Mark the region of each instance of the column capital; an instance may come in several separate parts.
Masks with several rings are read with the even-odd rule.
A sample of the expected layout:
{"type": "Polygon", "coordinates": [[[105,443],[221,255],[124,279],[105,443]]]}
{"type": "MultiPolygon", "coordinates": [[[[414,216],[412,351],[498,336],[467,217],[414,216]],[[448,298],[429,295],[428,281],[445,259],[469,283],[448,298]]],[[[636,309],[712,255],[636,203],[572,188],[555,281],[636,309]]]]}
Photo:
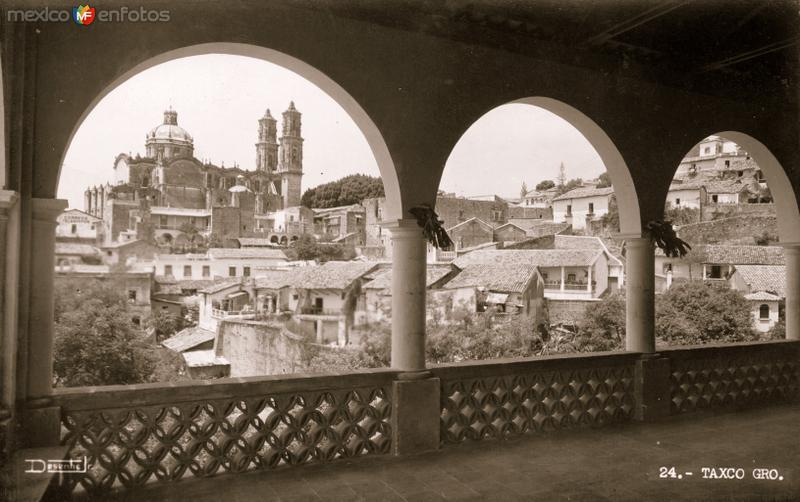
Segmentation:
{"type": "Polygon", "coordinates": [[[32,215],[35,220],[50,222],[55,222],[56,218],[68,207],[68,201],[64,199],[36,198],[31,198],[32,215]]]}
{"type": "Polygon", "coordinates": [[[0,212],[4,212],[14,206],[17,201],[19,197],[17,192],[8,190],[0,190],[0,212]]]}
{"type": "Polygon", "coordinates": [[[396,220],[391,220],[383,221],[379,223],[381,227],[390,231],[392,239],[396,239],[423,238],[422,229],[418,224],[416,219],[400,219],[396,220]]]}

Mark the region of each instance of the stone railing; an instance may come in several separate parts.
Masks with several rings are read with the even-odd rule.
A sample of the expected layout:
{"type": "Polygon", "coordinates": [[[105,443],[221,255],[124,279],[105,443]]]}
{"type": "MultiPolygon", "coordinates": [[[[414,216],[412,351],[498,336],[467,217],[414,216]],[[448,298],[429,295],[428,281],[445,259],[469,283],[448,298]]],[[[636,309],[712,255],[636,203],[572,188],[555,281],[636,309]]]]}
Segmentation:
{"type": "Polygon", "coordinates": [[[706,409],[746,407],[766,403],[793,401],[800,398],[800,341],[773,341],[707,346],[699,346],[661,350],[661,354],[670,360],[670,383],[669,387],[672,415],[706,409]]]}
{"type": "Polygon", "coordinates": [[[317,376],[284,376],[228,379],[161,384],[60,389],[55,391],[55,404],[61,407],[62,441],[73,458],[87,458],[89,467],[87,473],[65,476],[60,487],[63,496],[83,491],[93,495],[136,488],[152,482],[173,482],[185,477],[204,477],[224,472],[236,472],[318,462],[389,452],[391,445],[391,404],[392,382],[396,373],[389,370],[370,370],[343,375],[317,376]]]}
{"type": "Polygon", "coordinates": [[[633,420],[635,403],[634,388],[635,365],[639,353],[596,353],[592,354],[573,354],[525,359],[469,362],[435,367],[431,371],[441,380],[441,426],[440,437],[442,443],[457,443],[466,439],[500,438],[516,434],[545,431],[584,425],[602,425],[633,420]]]}

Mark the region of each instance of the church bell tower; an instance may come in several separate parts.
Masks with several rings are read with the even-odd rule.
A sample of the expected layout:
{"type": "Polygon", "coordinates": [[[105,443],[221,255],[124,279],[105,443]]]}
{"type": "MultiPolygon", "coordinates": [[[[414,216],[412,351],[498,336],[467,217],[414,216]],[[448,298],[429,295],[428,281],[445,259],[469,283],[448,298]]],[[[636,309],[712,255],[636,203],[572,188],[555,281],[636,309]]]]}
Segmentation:
{"type": "Polygon", "coordinates": [[[272,173],[277,169],[278,163],[277,121],[272,116],[268,108],[263,116],[259,121],[258,141],[256,144],[257,155],[256,162],[256,170],[260,172],[272,173]]]}
{"type": "Polygon", "coordinates": [[[280,148],[278,168],[281,178],[281,192],[284,208],[300,206],[301,194],[302,162],[303,156],[303,139],[301,135],[301,113],[296,109],[293,100],[287,109],[282,115],[282,135],[280,139],[280,148]]]}

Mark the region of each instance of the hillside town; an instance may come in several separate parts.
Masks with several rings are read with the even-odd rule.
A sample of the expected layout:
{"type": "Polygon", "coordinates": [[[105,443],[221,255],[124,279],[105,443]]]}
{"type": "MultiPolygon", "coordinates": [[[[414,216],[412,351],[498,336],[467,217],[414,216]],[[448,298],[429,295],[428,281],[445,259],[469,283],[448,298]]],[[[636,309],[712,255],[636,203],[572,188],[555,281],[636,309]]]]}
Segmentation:
{"type": "MultiPolygon", "coordinates": [[[[146,320],[159,315],[185,319],[182,329],[158,342],[181,357],[188,378],[205,378],[290,373],[299,368],[306,342],[329,351],[355,346],[372,327],[391,321],[391,233],[382,226],[385,198],[371,197],[336,207],[308,207],[302,203],[303,149],[301,113],[292,101],[282,115],[281,129],[268,108],[257,124],[255,165],[250,170],[237,165],[227,167],[195,158],[193,137],[178,124],[178,111],[167,109],[162,122],[147,134],[143,155],[119,154],[112,164],[110,178],[85,190],[83,209],[69,208],[59,217],[56,232],[56,281],[78,289],[88,281],[114,280],[123,283],[132,323],[145,328],[146,320]],[[298,251],[310,244],[331,252],[323,259],[298,251]]],[[[524,315],[553,333],[574,331],[588,307],[625,288],[625,242],[620,238],[614,189],[605,172],[592,180],[568,179],[562,163],[559,180],[543,180],[531,191],[524,185],[518,197],[457,195],[440,191],[435,209],[454,245],[444,250],[429,246],[427,280],[428,318],[446,324],[463,312],[488,314],[501,323],[524,315]]],[[[690,281],[713,281],[741,293],[749,303],[754,331],[766,334],[780,322],[785,283],[782,248],[776,246],[775,212],[763,175],[748,153],[732,142],[712,135],[699,143],[679,164],[665,202],[665,216],[693,249],[683,258],[668,257],[657,249],[654,271],[657,293],[690,281]]]]}

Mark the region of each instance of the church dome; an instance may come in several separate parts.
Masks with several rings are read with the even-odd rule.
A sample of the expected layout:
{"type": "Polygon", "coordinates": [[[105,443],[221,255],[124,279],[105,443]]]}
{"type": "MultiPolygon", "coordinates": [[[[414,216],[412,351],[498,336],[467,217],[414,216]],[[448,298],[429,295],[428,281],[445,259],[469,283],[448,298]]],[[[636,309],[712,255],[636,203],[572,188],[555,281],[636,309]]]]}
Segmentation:
{"type": "Polygon", "coordinates": [[[148,140],[163,140],[176,143],[193,143],[193,138],[188,132],[177,124],[177,112],[171,109],[164,112],[164,122],[151,130],[147,136],[148,140]]]}

